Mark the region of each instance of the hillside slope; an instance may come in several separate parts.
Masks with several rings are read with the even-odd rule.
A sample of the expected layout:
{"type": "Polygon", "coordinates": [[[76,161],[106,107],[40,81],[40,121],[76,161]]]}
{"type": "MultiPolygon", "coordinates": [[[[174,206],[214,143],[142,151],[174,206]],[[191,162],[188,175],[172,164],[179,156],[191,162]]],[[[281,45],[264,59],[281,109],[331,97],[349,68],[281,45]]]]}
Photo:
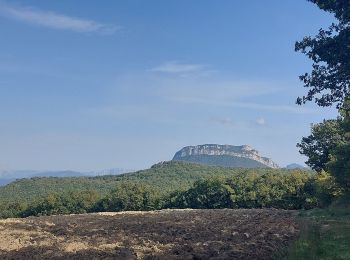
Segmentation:
{"type": "Polygon", "coordinates": [[[157,164],[153,166],[149,169],[120,175],[113,175],[90,177],[37,177],[29,179],[20,179],[0,188],[0,202],[12,201],[19,200],[17,201],[29,202],[46,195],[50,192],[66,192],[72,190],[81,190],[92,189],[96,190],[99,194],[104,195],[114,188],[117,182],[124,181],[142,182],[151,186],[158,190],[162,195],[177,190],[183,190],[187,189],[197,180],[213,176],[232,176],[238,174],[244,174],[250,172],[288,172],[288,170],[276,169],[257,169],[229,168],[203,165],[185,162],[170,161],[157,164]]]}

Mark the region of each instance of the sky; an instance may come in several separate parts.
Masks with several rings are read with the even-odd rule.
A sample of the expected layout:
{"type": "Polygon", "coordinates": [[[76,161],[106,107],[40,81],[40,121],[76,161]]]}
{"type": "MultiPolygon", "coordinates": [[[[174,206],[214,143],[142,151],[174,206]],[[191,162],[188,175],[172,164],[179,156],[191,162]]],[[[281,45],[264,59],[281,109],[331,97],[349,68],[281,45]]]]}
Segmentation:
{"type": "Polygon", "coordinates": [[[296,143],[310,132],[310,124],[336,117],[336,109],[321,108],[312,103],[302,106],[295,105],[296,97],[307,93],[297,76],[311,70],[311,62],[302,54],[294,51],[294,43],[308,35],[315,35],[321,27],[327,27],[335,19],[306,0],[235,0],[183,0],[171,1],[155,0],[101,1],[93,0],[59,1],[35,0],[0,1],[0,170],[69,170],[87,171],[111,168],[142,169],[161,161],[171,160],[176,151],[185,146],[212,143],[237,145],[248,144],[282,166],[292,163],[302,163],[307,159],[298,153],[296,143]]]}

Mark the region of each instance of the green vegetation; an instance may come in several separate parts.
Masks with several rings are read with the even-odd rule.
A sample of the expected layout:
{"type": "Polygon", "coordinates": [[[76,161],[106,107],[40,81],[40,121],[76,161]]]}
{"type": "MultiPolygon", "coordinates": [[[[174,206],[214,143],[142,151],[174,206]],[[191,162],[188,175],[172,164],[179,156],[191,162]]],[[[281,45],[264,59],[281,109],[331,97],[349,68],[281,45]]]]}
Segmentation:
{"type": "Polygon", "coordinates": [[[340,114],[342,119],[340,123],[340,127],[343,132],[343,141],[339,143],[331,152],[330,160],[326,165],[326,167],[329,171],[335,178],[342,187],[344,188],[345,192],[350,193],[350,100],[346,100],[343,106],[340,110],[340,114]]]}
{"type": "Polygon", "coordinates": [[[311,127],[311,133],[308,137],[303,137],[300,143],[296,144],[300,149],[300,153],[308,157],[306,164],[316,171],[320,171],[325,169],[326,163],[330,161],[331,152],[336,146],[344,140],[344,134],[340,126],[341,122],[341,118],[336,119],[325,120],[321,123],[313,124],[311,127]]]}
{"type": "Polygon", "coordinates": [[[144,210],[149,210],[165,208],[240,208],[273,207],[287,209],[304,209],[328,205],[339,192],[339,188],[335,185],[330,176],[325,173],[316,174],[310,171],[295,170],[253,169],[243,169],[205,166],[191,163],[170,161],[158,164],[146,170],[119,176],[112,176],[64,178],[35,178],[27,180],[20,180],[0,188],[1,201],[0,206],[0,217],[24,217],[29,216],[107,211],[144,210]]]}
{"type": "Polygon", "coordinates": [[[195,181],[209,177],[218,176],[229,177],[235,175],[243,175],[252,172],[260,173],[267,172],[279,172],[282,174],[291,172],[287,170],[259,169],[227,168],[201,165],[183,162],[170,161],[154,165],[149,169],[127,174],[117,175],[90,177],[37,177],[29,179],[21,179],[0,188],[0,203],[11,201],[17,201],[25,203],[31,202],[36,199],[44,197],[50,193],[65,193],[69,191],[86,190],[96,190],[100,196],[104,196],[116,187],[117,183],[121,181],[129,181],[137,183],[142,183],[153,187],[162,195],[168,194],[177,190],[186,190],[192,186],[195,181]]]}
{"type": "Polygon", "coordinates": [[[335,15],[337,22],[332,24],[328,29],[320,29],[318,34],[314,37],[306,37],[301,41],[296,43],[295,47],[296,51],[300,51],[313,61],[312,69],[312,73],[306,73],[299,78],[304,82],[304,87],[309,88],[307,95],[297,100],[297,104],[302,104],[307,102],[313,100],[320,106],[329,106],[336,104],[339,114],[338,118],[334,120],[326,120],[322,123],[311,126],[311,135],[302,139],[301,143],[297,145],[300,149],[301,153],[306,155],[310,159],[306,162],[317,171],[325,170],[329,172],[336,180],[339,185],[343,188],[345,193],[350,192],[350,87],[350,5],[349,1],[319,0],[308,0],[314,3],[321,9],[329,12],[335,15]]]}
{"type": "MultiPolygon", "coordinates": [[[[301,213],[299,220],[301,228],[301,233],[299,239],[295,241],[287,253],[287,257],[283,258],[292,260],[303,259],[319,260],[334,259],[350,259],[350,252],[349,248],[350,242],[350,207],[332,207],[325,209],[315,209],[301,213]]],[[[282,257],[277,258],[282,260],[282,257]]]]}
{"type": "Polygon", "coordinates": [[[306,163],[315,170],[319,172],[322,171],[328,171],[335,179],[339,186],[343,188],[345,193],[350,192],[350,101],[346,100],[340,111],[339,109],[340,115],[336,120],[325,120],[321,123],[312,125],[311,130],[311,134],[307,137],[303,137],[301,143],[296,145],[300,148],[300,153],[305,155],[309,158],[306,163]]]}
{"type": "Polygon", "coordinates": [[[318,34],[314,37],[307,36],[301,41],[296,43],[295,47],[296,51],[300,51],[306,55],[313,63],[311,73],[306,73],[299,78],[303,81],[305,87],[309,89],[307,95],[297,99],[297,103],[300,104],[313,100],[320,106],[330,106],[335,103],[339,109],[342,106],[345,100],[350,97],[350,90],[349,86],[350,82],[350,30],[350,5],[348,0],[308,0],[318,5],[318,7],[335,15],[338,21],[337,23],[333,23],[328,29],[320,29],[318,34]]]}
{"type": "Polygon", "coordinates": [[[300,149],[301,153],[309,157],[308,165],[317,171],[325,170],[329,172],[344,189],[345,193],[350,192],[350,87],[350,5],[349,1],[319,0],[308,0],[314,3],[321,9],[334,14],[338,22],[333,24],[327,29],[320,29],[318,35],[314,37],[306,37],[301,41],[296,43],[295,47],[296,51],[300,51],[313,61],[312,74],[306,73],[299,78],[304,82],[304,87],[309,88],[307,95],[297,100],[297,104],[302,104],[307,102],[313,100],[320,106],[329,106],[336,104],[339,111],[339,117],[334,120],[326,120],[322,123],[312,126],[311,131],[311,135],[302,139],[301,143],[297,145],[300,149]]]}
{"type": "Polygon", "coordinates": [[[81,191],[70,191],[66,194],[50,193],[43,199],[35,201],[23,210],[17,214],[22,217],[44,215],[73,214],[71,213],[77,214],[89,212],[92,212],[99,197],[96,191],[92,190],[85,190],[81,191]]]}
{"type": "Polygon", "coordinates": [[[129,182],[120,182],[115,189],[110,192],[107,196],[97,202],[93,210],[101,212],[102,211],[129,211],[152,210],[156,209],[161,208],[159,200],[160,198],[154,189],[147,185],[142,184],[137,184],[129,182]]]}
{"type": "MultiPolygon", "coordinates": [[[[296,43],[295,49],[305,54],[313,62],[312,73],[306,73],[300,77],[308,91],[306,95],[296,100],[299,105],[313,100],[320,106],[330,106],[335,104],[339,110],[339,118],[332,120],[326,120],[311,127],[311,135],[303,138],[298,145],[300,152],[308,157],[307,164],[321,175],[319,181],[323,184],[324,190],[332,190],[339,194],[343,192],[342,202],[325,209],[315,209],[300,213],[300,221],[301,233],[299,238],[287,252],[285,257],[277,256],[277,259],[350,259],[350,208],[349,204],[350,194],[350,65],[350,1],[336,0],[308,0],[318,5],[320,9],[333,13],[338,21],[326,29],[321,29],[316,37],[306,37],[300,42],[296,43]],[[335,185],[339,187],[334,189],[335,185]],[[330,175],[326,174],[326,170],[330,175]]],[[[321,192],[321,197],[326,193],[321,192]]]]}
{"type": "Polygon", "coordinates": [[[182,208],[255,208],[270,207],[286,209],[306,209],[328,205],[337,194],[338,188],[334,185],[330,186],[328,181],[330,177],[324,173],[315,175],[301,171],[292,171],[282,174],[278,172],[267,172],[258,174],[253,172],[250,172],[243,175],[235,175],[228,178],[221,178],[215,177],[195,182],[194,186],[188,190],[183,192],[178,192],[170,197],[169,207],[182,208]]]}

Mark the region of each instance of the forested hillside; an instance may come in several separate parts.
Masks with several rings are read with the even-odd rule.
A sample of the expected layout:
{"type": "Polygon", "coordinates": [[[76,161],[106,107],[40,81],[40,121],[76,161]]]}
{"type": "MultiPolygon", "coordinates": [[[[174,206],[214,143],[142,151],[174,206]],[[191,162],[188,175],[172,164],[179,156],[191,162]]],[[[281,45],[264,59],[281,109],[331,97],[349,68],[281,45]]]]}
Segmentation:
{"type": "Polygon", "coordinates": [[[283,169],[273,170],[275,169],[257,169],[229,168],[201,165],[192,163],[182,162],[170,161],[157,164],[153,166],[149,169],[120,175],[119,176],[111,175],[91,177],[37,177],[29,179],[20,179],[5,186],[0,188],[0,202],[12,201],[16,200],[26,202],[30,202],[35,199],[40,198],[52,192],[62,193],[73,190],[96,190],[100,195],[104,195],[114,188],[117,182],[124,181],[143,182],[141,183],[149,185],[163,194],[179,190],[184,190],[189,188],[195,181],[206,178],[216,176],[228,177],[236,175],[240,175],[250,173],[287,173],[291,171],[283,169]]]}
{"type": "Polygon", "coordinates": [[[168,208],[250,208],[271,207],[287,209],[293,209],[310,208],[327,205],[338,192],[337,186],[332,182],[332,178],[325,173],[315,173],[311,171],[261,168],[257,169],[231,168],[207,166],[185,162],[172,161],[159,163],[146,170],[115,176],[81,177],[49,177],[26,179],[19,180],[0,188],[0,217],[23,217],[28,216],[108,211],[149,210],[168,208]]]}

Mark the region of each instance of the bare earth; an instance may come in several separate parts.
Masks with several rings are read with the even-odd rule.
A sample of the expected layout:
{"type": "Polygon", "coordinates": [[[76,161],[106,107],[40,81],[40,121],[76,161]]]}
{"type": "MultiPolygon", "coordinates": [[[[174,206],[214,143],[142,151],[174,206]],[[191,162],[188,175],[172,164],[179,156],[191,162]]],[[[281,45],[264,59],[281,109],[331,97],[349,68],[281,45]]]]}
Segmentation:
{"type": "Polygon", "coordinates": [[[228,209],[219,210],[167,210],[148,212],[105,213],[25,218],[27,219],[14,219],[0,220],[0,259],[267,259],[276,251],[287,246],[289,242],[298,235],[298,227],[295,221],[296,212],[290,211],[267,209],[236,210],[228,209]]]}

